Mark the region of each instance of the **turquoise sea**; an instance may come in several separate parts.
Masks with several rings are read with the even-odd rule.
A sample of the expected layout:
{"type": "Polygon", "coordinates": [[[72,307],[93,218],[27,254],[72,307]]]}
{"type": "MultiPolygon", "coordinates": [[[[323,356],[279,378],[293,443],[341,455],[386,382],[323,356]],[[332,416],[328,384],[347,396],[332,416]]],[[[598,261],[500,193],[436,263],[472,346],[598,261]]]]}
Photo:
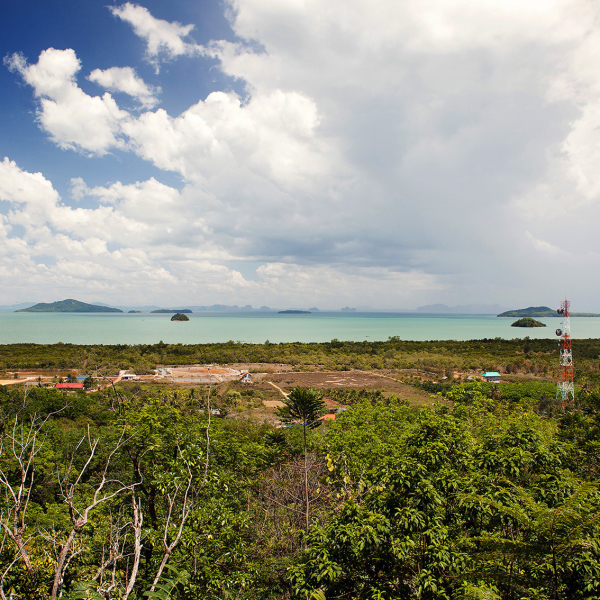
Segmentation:
{"type": "MultiPolygon", "coordinates": [[[[269,342],[326,342],[336,338],[343,341],[373,341],[386,340],[391,336],[397,336],[404,340],[464,340],[501,337],[507,339],[522,338],[528,335],[532,338],[555,338],[555,329],[561,326],[560,318],[539,319],[547,324],[546,328],[525,329],[509,327],[514,319],[497,317],[493,315],[429,315],[390,313],[315,313],[304,315],[250,312],[228,313],[192,313],[188,322],[172,322],[167,314],[90,313],[22,313],[0,312],[0,344],[23,343],[130,344],[166,342],[184,344],[235,341],[255,343],[269,342]]],[[[600,338],[600,318],[582,318],[571,318],[572,338],[600,338]]]]}

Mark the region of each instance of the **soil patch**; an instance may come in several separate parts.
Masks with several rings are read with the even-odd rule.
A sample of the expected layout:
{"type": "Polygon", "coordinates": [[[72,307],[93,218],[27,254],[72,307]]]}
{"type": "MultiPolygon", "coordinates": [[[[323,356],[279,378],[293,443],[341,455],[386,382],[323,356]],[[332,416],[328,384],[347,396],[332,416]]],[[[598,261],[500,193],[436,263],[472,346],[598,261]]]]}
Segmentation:
{"type": "Polygon", "coordinates": [[[368,371],[354,371],[314,372],[291,372],[268,375],[261,383],[266,380],[270,381],[287,392],[297,386],[304,387],[311,387],[322,390],[333,389],[356,388],[381,390],[387,398],[393,394],[400,399],[407,399],[416,405],[422,405],[431,403],[431,397],[429,393],[395,379],[392,374],[380,374],[368,371]]]}

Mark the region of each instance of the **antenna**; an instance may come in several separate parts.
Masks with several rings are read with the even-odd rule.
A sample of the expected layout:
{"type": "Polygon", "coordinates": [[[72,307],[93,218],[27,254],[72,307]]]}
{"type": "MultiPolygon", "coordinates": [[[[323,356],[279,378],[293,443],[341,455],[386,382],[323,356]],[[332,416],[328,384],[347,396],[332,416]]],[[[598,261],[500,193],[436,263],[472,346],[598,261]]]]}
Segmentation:
{"type": "Polygon", "coordinates": [[[563,316],[562,329],[556,329],[556,335],[560,336],[559,375],[559,381],[557,385],[557,393],[556,398],[561,399],[563,408],[574,402],[573,364],[572,353],[572,344],[570,328],[570,302],[565,299],[556,313],[563,316]]]}

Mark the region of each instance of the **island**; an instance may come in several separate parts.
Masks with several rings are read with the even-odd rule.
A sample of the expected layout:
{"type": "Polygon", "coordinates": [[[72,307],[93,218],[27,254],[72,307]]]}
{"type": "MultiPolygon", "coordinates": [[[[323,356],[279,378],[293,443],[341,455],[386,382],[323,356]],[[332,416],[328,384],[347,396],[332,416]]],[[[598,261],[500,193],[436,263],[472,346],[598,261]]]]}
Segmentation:
{"type": "MultiPolygon", "coordinates": [[[[545,306],[540,306],[536,307],[530,307],[523,309],[507,311],[496,316],[500,317],[515,317],[519,318],[526,317],[563,317],[557,311],[545,306]]],[[[600,317],[600,314],[591,313],[571,312],[570,317],[600,317]]]]}
{"type": "Polygon", "coordinates": [[[186,313],[190,314],[193,311],[189,309],[157,309],[150,312],[152,313],[165,314],[179,313],[181,314],[186,313]]]}
{"type": "Polygon", "coordinates": [[[529,317],[524,317],[512,323],[510,327],[523,327],[527,328],[538,327],[546,327],[546,324],[529,317]]]}
{"type": "Polygon", "coordinates": [[[62,301],[58,301],[51,303],[39,303],[33,306],[15,311],[16,312],[49,312],[72,313],[122,313],[123,311],[119,309],[106,306],[93,305],[72,299],[67,299],[62,301]]]}
{"type": "Polygon", "coordinates": [[[189,317],[187,315],[180,312],[175,314],[171,317],[171,321],[189,321],[189,317]]]}
{"type": "Polygon", "coordinates": [[[279,313],[277,314],[311,314],[311,312],[310,311],[300,310],[282,310],[277,312],[279,313]]]}
{"type": "Polygon", "coordinates": [[[129,309],[128,314],[141,314],[142,311],[136,310],[130,310],[129,309]]]}

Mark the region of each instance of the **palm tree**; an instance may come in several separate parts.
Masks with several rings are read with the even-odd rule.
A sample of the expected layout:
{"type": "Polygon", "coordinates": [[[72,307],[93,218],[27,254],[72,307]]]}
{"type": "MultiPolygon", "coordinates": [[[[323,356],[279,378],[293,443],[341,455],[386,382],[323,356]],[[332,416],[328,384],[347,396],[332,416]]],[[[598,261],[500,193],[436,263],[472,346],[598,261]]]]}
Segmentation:
{"type": "Polygon", "coordinates": [[[325,410],[325,405],[321,392],[312,388],[301,388],[297,385],[283,401],[285,406],[278,409],[278,415],[283,422],[301,422],[303,427],[304,469],[305,493],[305,507],[306,527],[307,531],[309,527],[309,505],[308,484],[307,461],[307,452],[306,429],[318,426],[321,422],[317,420],[325,410]]]}

